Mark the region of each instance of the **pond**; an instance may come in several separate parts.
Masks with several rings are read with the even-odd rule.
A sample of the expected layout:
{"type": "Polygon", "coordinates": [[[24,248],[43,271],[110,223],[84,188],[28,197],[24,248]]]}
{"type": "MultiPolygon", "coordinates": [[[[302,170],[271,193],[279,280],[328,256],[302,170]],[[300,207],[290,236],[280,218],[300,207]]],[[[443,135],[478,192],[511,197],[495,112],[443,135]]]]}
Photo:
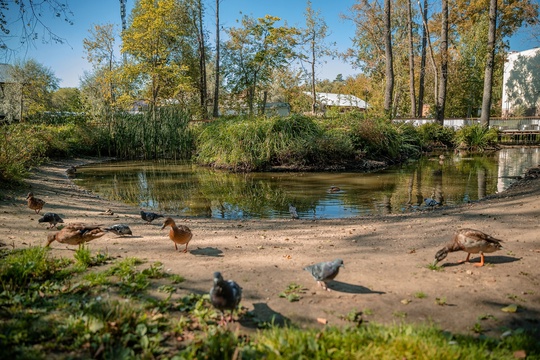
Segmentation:
{"type": "Polygon", "coordinates": [[[216,170],[183,162],[165,161],[122,161],[84,166],[79,169],[74,180],[77,185],[110,200],[122,201],[136,207],[175,216],[233,219],[289,218],[289,203],[294,204],[300,217],[305,219],[342,218],[373,214],[387,214],[417,211],[426,208],[424,198],[432,198],[444,205],[454,205],[473,201],[504,190],[530,167],[540,164],[540,148],[507,148],[491,154],[475,155],[447,153],[430,155],[417,160],[371,173],[343,172],[270,172],[239,174],[216,170]]]}

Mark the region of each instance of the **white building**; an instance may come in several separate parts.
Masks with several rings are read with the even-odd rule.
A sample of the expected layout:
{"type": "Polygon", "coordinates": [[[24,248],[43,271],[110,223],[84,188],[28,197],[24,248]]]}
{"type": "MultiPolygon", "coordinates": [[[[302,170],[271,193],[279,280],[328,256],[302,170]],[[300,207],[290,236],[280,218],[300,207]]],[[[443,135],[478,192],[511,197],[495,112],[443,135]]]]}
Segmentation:
{"type": "Polygon", "coordinates": [[[502,112],[503,116],[532,116],[540,114],[539,98],[540,96],[540,48],[535,48],[519,52],[511,52],[508,56],[504,69],[502,103],[502,112]]]}
{"type": "MultiPolygon", "coordinates": [[[[337,107],[341,109],[352,109],[354,108],[362,110],[366,110],[369,105],[363,100],[353,95],[331,93],[317,92],[316,95],[317,101],[323,108],[323,109],[331,107],[337,107]]],[[[311,97],[311,92],[305,92],[303,93],[311,97]]]]}

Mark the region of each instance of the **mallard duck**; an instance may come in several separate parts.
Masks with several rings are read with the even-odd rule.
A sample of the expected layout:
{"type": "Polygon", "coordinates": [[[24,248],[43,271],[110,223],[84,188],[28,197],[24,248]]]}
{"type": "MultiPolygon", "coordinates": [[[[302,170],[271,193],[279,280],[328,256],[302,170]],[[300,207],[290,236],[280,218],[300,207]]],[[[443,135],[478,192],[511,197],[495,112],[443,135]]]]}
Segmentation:
{"type": "Polygon", "coordinates": [[[33,210],[35,210],[36,214],[39,214],[40,211],[43,207],[45,203],[46,202],[38,198],[35,198],[33,193],[31,192],[29,192],[26,199],[28,200],[28,207],[33,210]]]}
{"type": "Polygon", "coordinates": [[[242,289],[234,280],[224,280],[220,272],[215,272],[213,280],[214,284],[210,291],[210,300],[213,306],[220,311],[222,315],[220,324],[226,324],[227,321],[224,314],[225,310],[231,310],[229,321],[233,321],[233,313],[240,303],[242,295],[242,289]]]}
{"type": "Polygon", "coordinates": [[[439,262],[447,257],[448,253],[462,250],[468,253],[467,257],[464,261],[460,261],[459,263],[468,262],[471,253],[480,253],[481,262],[473,265],[480,267],[484,265],[484,253],[490,253],[502,249],[501,240],[495,238],[481,231],[472,229],[461,229],[453,236],[452,240],[436,253],[433,265],[435,265],[439,262]]]}
{"type": "Polygon", "coordinates": [[[305,267],[304,270],[308,271],[322,288],[325,290],[330,291],[327,286],[327,282],[331,281],[338,275],[340,267],[344,267],[343,259],[337,259],[333,261],[322,262],[312,265],[305,267]]]}
{"type": "Polygon", "coordinates": [[[289,212],[291,216],[292,219],[299,219],[298,213],[297,212],[296,207],[291,204],[289,204],[289,212]]]}
{"type": "Polygon", "coordinates": [[[108,227],[104,228],[105,231],[109,231],[117,235],[121,236],[128,235],[132,235],[132,232],[129,226],[125,224],[115,224],[108,227]]]}
{"type": "Polygon", "coordinates": [[[49,227],[47,227],[48,229],[54,227],[56,227],[57,223],[64,223],[63,219],[57,214],[55,213],[47,212],[39,219],[38,220],[39,223],[45,222],[49,223],[49,227]]]}
{"type": "Polygon", "coordinates": [[[47,248],[55,240],[60,243],[72,245],[80,245],[84,243],[96,239],[106,234],[100,227],[102,225],[87,225],[80,223],[75,223],[73,224],[69,224],[54,234],[49,235],[47,239],[47,248]]]}
{"type": "Polygon", "coordinates": [[[151,212],[140,211],[141,218],[147,222],[147,224],[150,224],[155,219],[164,217],[164,215],[159,214],[151,212]]]}
{"type": "Polygon", "coordinates": [[[183,225],[179,225],[177,226],[172,218],[168,217],[165,220],[161,229],[162,231],[165,227],[170,226],[171,228],[169,232],[169,237],[174,243],[176,251],[178,249],[177,244],[186,244],[185,249],[182,251],[186,254],[188,245],[193,235],[191,231],[187,226],[183,225]]]}

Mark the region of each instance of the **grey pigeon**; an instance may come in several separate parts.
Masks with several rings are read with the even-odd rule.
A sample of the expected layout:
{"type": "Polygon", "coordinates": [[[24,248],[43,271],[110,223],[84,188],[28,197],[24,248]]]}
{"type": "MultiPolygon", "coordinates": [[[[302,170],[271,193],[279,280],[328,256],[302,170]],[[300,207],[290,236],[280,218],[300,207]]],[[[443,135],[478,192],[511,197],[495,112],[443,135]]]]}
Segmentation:
{"type": "Polygon", "coordinates": [[[221,322],[222,325],[227,322],[225,318],[224,311],[229,309],[231,312],[229,320],[232,322],[233,312],[238,306],[241,300],[242,294],[242,289],[234,280],[224,280],[220,272],[214,272],[213,279],[214,284],[210,291],[210,300],[213,306],[220,311],[222,315],[221,322]]]}
{"type": "Polygon", "coordinates": [[[64,223],[63,219],[57,214],[55,213],[47,212],[37,221],[40,223],[46,222],[50,224],[51,225],[46,228],[49,228],[56,227],[57,223],[64,223]]]}
{"type": "Polygon", "coordinates": [[[125,224],[115,224],[104,229],[104,230],[109,231],[117,235],[121,236],[128,235],[132,235],[132,232],[129,226],[125,224]]]}
{"type": "Polygon", "coordinates": [[[157,213],[141,211],[140,214],[141,214],[141,218],[147,222],[147,224],[151,223],[154,220],[158,218],[164,217],[164,215],[158,214],[157,213]]]}
{"type": "Polygon", "coordinates": [[[327,286],[327,282],[333,280],[338,274],[340,267],[344,267],[343,259],[337,259],[333,261],[323,262],[319,263],[305,267],[304,270],[308,271],[314,278],[321,287],[325,290],[330,291],[327,286]]]}
{"type": "Polygon", "coordinates": [[[297,212],[296,207],[291,204],[289,204],[289,211],[292,219],[299,219],[298,213],[297,212]]]}
{"type": "Polygon", "coordinates": [[[425,198],[424,201],[427,207],[434,208],[436,206],[440,205],[442,204],[434,199],[430,198],[425,198]]]}

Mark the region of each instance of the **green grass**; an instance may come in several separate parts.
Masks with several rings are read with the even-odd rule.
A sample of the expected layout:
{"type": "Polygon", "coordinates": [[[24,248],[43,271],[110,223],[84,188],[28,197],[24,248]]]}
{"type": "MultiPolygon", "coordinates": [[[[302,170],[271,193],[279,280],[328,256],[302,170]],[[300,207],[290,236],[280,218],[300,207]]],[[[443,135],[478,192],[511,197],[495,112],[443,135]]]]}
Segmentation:
{"type": "MultiPolygon", "coordinates": [[[[512,359],[514,351],[524,350],[529,358],[539,358],[540,346],[533,335],[519,330],[504,339],[455,335],[434,327],[402,324],[390,326],[361,322],[362,313],[354,310],[342,317],[351,322],[351,326],[301,329],[293,325],[282,327],[267,324],[268,328],[248,333],[218,326],[220,314],[209,304],[209,295],[192,294],[180,295],[175,292],[178,275],[164,273],[160,262],[148,265],[135,258],[105,262],[83,269],[71,259],[51,257],[47,249],[36,247],[5,252],[0,253],[0,346],[3,358],[30,359],[69,358],[146,359],[342,359],[512,359]],[[148,286],[129,286],[129,291],[123,292],[123,282],[148,283],[148,286]]],[[[477,322],[471,330],[481,334],[483,327],[477,322]]],[[[249,320],[242,309],[238,315],[243,320],[249,320]]],[[[293,291],[299,290],[295,283],[287,288],[293,291]]],[[[362,314],[368,315],[373,313],[366,308],[362,314]]]]}

